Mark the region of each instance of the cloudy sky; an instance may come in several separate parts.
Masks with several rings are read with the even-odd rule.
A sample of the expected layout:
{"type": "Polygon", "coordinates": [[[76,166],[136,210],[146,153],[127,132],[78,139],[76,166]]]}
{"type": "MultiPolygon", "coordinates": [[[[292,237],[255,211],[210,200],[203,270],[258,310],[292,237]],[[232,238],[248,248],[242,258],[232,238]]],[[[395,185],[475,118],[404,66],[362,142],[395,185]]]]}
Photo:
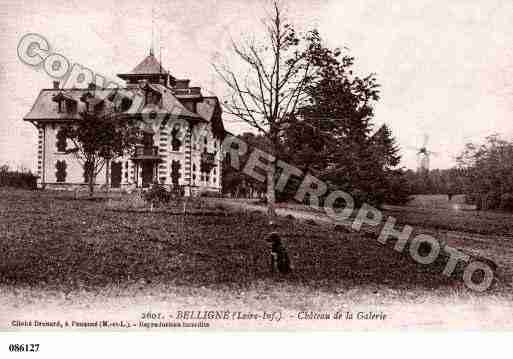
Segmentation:
{"type": "MultiPolygon", "coordinates": [[[[296,0],[288,3],[289,17],[299,30],[317,27],[330,47],[347,46],[357,62],[357,71],[362,74],[375,72],[382,87],[382,98],[376,109],[375,124],[389,123],[403,150],[403,165],[412,168],[416,166],[415,152],[407,148],[420,144],[423,133],[429,134],[429,145],[439,156],[432,158],[432,167],[449,168],[454,162],[453,158],[467,141],[477,141],[497,131],[513,139],[513,4],[511,0],[392,1],[380,0],[296,0]]],[[[50,42],[53,51],[107,76],[129,71],[149,53],[152,29],[152,7],[154,11],[155,45],[157,56],[162,45],[162,62],[175,76],[190,78],[195,85],[199,85],[222,96],[224,91],[210,64],[216,52],[227,53],[229,38],[260,31],[260,20],[265,14],[264,1],[236,0],[138,1],[6,0],[0,9],[0,103],[2,114],[0,121],[0,162],[34,169],[36,154],[36,133],[30,124],[23,123],[22,118],[29,110],[41,88],[51,87],[52,81],[45,73],[26,66],[17,57],[17,45],[22,36],[28,33],[40,33],[50,42]]],[[[246,129],[242,124],[228,120],[225,126],[235,134],[246,129]]]]}

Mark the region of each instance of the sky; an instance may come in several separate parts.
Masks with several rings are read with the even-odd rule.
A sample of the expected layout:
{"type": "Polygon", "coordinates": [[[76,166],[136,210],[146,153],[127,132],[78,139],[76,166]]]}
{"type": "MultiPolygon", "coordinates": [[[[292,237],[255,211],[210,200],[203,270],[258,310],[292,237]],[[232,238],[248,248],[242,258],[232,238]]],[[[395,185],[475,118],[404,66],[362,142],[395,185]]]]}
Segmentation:
{"type": "MultiPolygon", "coordinates": [[[[513,137],[513,2],[496,0],[407,1],[365,0],[294,0],[286,4],[289,20],[300,32],[317,27],[329,47],[347,47],[356,60],[355,69],[358,74],[375,73],[381,88],[381,99],[376,106],[374,125],[389,124],[401,148],[402,166],[415,169],[417,162],[414,148],[421,145],[424,134],[429,136],[428,148],[437,153],[431,160],[431,168],[448,168],[455,164],[454,159],[467,141],[479,142],[490,134],[501,133],[507,140],[513,137]]],[[[23,116],[28,113],[40,90],[51,87],[53,79],[44,72],[25,65],[17,58],[17,47],[22,36],[28,33],[38,33],[47,39],[53,51],[108,77],[128,72],[147,56],[152,42],[152,27],[155,53],[175,77],[191,79],[191,85],[203,86],[205,93],[214,93],[222,98],[226,91],[211,65],[217,53],[229,56],[229,41],[250,34],[258,37],[262,32],[261,20],[265,15],[266,1],[234,0],[140,1],[4,0],[0,12],[0,104],[2,111],[0,122],[0,164],[6,163],[13,167],[36,168],[37,134],[32,124],[22,122],[23,116]]],[[[234,134],[250,129],[247,125],[227,119],[224,126],[234,134]]]]}

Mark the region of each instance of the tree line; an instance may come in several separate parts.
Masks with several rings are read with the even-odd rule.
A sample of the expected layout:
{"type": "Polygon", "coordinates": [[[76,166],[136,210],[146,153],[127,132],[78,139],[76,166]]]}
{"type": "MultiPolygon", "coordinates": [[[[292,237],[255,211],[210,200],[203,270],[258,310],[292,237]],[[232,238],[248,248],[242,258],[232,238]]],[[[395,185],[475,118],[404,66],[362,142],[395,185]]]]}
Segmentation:
{"type": "Polygon", "coordinates": [[[0,187],[14,187],[30,189],[35,189],[37,186],[37,176],[30,171],[22,168],[23,169],[14,170],[10,169],[8,165],[2,165],[0,168],[0,187]]]}
{"type": "Polygon", "coordinates": [[[504,140],[500,135],[495,134],[487,137],[484,143],[479,145],[471,143],[467,144],[462,152],[457,158],[458,168],[463,178],[463,191],[467,196],[470,202],[476,204],[479,209],[492,209],[513,210],[513,141],[504,140]]]}

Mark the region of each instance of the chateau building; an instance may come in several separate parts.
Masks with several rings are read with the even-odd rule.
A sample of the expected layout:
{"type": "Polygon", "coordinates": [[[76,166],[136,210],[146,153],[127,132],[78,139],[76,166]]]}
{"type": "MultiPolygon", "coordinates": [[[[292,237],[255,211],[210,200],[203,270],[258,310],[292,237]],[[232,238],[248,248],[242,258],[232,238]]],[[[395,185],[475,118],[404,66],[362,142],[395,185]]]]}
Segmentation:
{"type": "Polygon", "coordinates": [[[80,113],[85,110],[109,110],[136,120],[142,131],[141,140],[129,154],[122,158],[115,158],[105,165],[96,178],[95,185],[121,189],[147,188],[154,183],[161,183],[169,188],[179,186],[184,190],[185,195],[193,195],[201,191],[221,191],[221,165],[222,161],[221,144],[225,133],[222,120],[222,112],[218,97],[202,95],[201,87],[189,87],[190,80],[176,78],[166,71],[150,50],[149,55],[129,73],[117,75],[127,83],[123,88],[100,88],[92,84],[87,88],[61,88],[57,81],[52,88],[41,91],[30,111],[23,119],[37,126],[38,134],[38,185],[42,188],[70,189],[86,185],[83,166],[74,153],[65,150],[73,145],[62,135],[61,128],[81,119],[80,113]]]}

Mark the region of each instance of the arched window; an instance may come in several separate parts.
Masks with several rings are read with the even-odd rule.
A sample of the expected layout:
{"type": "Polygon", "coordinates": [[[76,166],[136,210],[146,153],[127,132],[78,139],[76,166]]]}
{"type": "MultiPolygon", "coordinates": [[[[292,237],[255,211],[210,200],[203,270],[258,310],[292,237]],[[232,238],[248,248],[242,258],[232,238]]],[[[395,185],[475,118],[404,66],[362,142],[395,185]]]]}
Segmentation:
{"type": "Polygon", "coordinates": [[[180,151],[181,142],[178,138],[180,131],[178,127],[174,127],[171,132],[172,139],[171,143],[172,149],[172,151],[180,151]]]}
{"type": "Polygon", "coordinates": [[[89,182],[90,172],[91,174],[94,170],[94,164],[91,162],[86,162],[83,167],[83,174],[84,182],[87,183],[89,182]]]}
{"type": "Polygon", "coordinates": [[[176,160],[173,160],[171,164],[171,176],[172,182],[174,186],[178,186],[179,184],[179,180],[181,175],[180,172],[181,166],[180,161],[176,160]]]}
{"type": "Polygon", "coordinates": [[[56,164],[56,172],[55,174],[57,183],[58,182],[65,182],[66,176],[67,175],[66,170],[67,166],[65,161],[63,160],[61,161],[57,161],[56,164]]]}
{"type": "Polygon", "coordinates": [[[57,151],[60,152],[64,152],[66,151],[67,143],[67,139],[64,131],[62,130],[64,129],[59,129],[57,133],[56,139],[56,143],[57,151]]]}
{"type": "Polygon", "coordinates": [[[121,101],[120,110],[122,112],[124,112],[131,108],[133,102],[130,98],[126,97],[123,97],[121,101]]]}

